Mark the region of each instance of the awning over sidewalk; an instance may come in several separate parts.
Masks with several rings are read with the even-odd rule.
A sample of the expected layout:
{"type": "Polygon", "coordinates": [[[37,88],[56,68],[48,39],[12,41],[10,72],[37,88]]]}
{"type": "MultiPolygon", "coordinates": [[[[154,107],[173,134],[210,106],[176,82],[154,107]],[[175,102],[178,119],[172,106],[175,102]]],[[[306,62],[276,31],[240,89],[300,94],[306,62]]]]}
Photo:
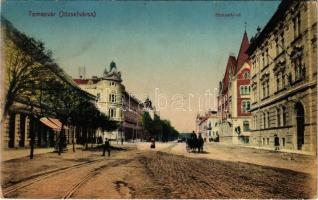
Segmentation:
{"type": "MultiPolygon", "coordinates": [[[[51,128],[55,131],[59,131],[57,132],[61,131],[62,125],[62,124],[58,119],[52,118],[50,118],[44,117],[39,120],[45,125],[51,128]]],[[[64,125],[64,130],[67,130],[68,128],[68,127],[64,125]]]]}

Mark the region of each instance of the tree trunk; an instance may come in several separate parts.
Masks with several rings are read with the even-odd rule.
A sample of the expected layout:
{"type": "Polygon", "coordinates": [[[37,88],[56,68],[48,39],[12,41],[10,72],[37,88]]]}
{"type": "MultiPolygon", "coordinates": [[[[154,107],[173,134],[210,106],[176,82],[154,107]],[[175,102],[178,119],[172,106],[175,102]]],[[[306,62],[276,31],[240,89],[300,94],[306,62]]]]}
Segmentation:
{"type": "Polygon", "coordinates": [[[75,134],[76,128],[75,126],[72,132],[72,142],[73,152],[75,152],[75,143],[74,138],[75,140],[75,134]]]}
{"type": "Polygon", "coordinates": [[[58,155],[61,155],[62,151],[62,147],[63,143],[62,142],[64,141],[62,141],[64,134],[63,136],[64,132],[64,123],[62,122],[61,130],[59,136],[58,152],[58,155]]]}
{"type": "Polygon", "coordinates": [[[30,124],[30,130],[29,128],[30,132],[30,159],[33,159],[34,151],[35,134],[34,131],[34,119],[35,118],[31,117],[30,124]]]}

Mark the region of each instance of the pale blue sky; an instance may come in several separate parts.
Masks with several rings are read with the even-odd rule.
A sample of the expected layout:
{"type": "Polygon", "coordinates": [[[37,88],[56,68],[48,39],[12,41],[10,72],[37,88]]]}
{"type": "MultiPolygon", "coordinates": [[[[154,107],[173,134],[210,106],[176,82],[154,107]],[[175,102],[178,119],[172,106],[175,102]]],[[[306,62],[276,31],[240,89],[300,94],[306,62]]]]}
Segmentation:
{"type": "MultiPolygon", "coordinates": [[[[122,73],[125,86],[128,91],[138,95],[149,95],[156,105],[155,88],[166,95],[170,104],[173,95],[177,93],[184,96],[187,101],[188,94],[203,95],[207,89],[214,89],[222,78],[228,55],[233,52],[237,56],[244,30],[244,22],[247,22],[247,31],[249,39],[255,33],[257,26],[264,27],[278,6],[279,1],[202,1],[198,2],[164,1],[155,2],[149,1],[128,2],[106,1],[4,1],[1,5],[1,13],[21,31],[44,42],[47,48],[52,50],[58,64],[69,74],[74,77],[78,77],[78,66],[86,66],[86,78],[95,75],[101,75],[104,69],[113,59],[117,64],[119,69],[122,73]],[[29,11],[37,12],[82,11],[96,11],[96,18],[77,17],[69,18],[49,17],[29,17],[29,11]],[[216,12],[223,13],[239,13],[241,16],[231,17],[215,17],[216,12]]],[[[161,117],[171,120],[179,131],[190,131],[194,129],[195,117],[198,111],[198,100],[195,96],[191,103],[191,111],[179,111],[170,106],[160,110],[161,117]]]]}

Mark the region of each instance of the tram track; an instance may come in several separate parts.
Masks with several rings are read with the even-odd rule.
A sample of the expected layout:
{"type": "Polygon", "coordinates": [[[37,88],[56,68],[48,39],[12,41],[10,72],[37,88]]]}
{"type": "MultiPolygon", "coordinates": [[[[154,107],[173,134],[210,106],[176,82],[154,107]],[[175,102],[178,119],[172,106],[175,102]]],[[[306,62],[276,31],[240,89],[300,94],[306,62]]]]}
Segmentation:
{"type": "Polygon", "coordinates": [[[132,161],[134,159],[115,159],[115,161],[111,161],[107,159],[101,158],[102,159],[97,159],[74,165],[67,167],[57,169],[42,173],[41,175],[37,175],[36,178],[28,179],[12,186],[7,188],[3,189],[2,195],[5,197],[9,197],[12,193],[21,191],[29,186],[31,186],[47,179],[56,175],[62,174],[68,172],[72,170],[91,165],[102,162],[102,161],[106,161],[108,163],[97,166],[94,166],[92,170],[88,172],[85,176],[78,181],[73,184],[72,185],[64,194],[57,198],[59,198],[66,199],[71,198],[74,193],[86,182],[91,178],[95,176],[99,173],[104,169],[126,164],[132,161]]]}
{"type": "Polygon", "coordinates": [[[64,199],[68,199],[72,197],[76,192],[76,191],[80,189],[80,187],[86,183],[89,179],[95,176],[101,172],[101,170],[109,168],[127,164],[133,160],[134,159],[119,159],[117,160],[106,164],[94,169],[94,170],[90,172],[84,177],[79,181],[72,185],[67,191],[61,198],[64,199]]]}
{"type": "Polygon", "coordinates": [[[84,162],[69,166],[51,170],[39,173],[20,181],[17,183],[11,186],[2,189],[2,194],[4,197],[11,193],[24,188],[35,183],[40,181],[46,178],[48,178],[54,175],[56,175],[73,169],[88,165],[94,163],[99,162],[105,160],[104,158],[98,158],[100,159],[96,159],[84,162]]]}

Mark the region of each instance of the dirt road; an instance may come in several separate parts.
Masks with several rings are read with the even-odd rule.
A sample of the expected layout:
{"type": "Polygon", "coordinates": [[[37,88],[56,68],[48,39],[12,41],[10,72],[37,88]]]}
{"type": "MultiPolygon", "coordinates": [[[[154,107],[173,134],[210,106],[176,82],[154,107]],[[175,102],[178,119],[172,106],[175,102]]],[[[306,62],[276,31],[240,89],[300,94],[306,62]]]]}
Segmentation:
{"type": "MultiPolygon", "coordinates": [[[[99,157],[96,153],[92,153],[94,158],[88,162],[83,162],[76,166],[72,165],[67,166],[64,170],[60,170],[32,178],[24,178],[25,180],[9,185],[3,187],[3,193],[5,197],[16,198],[313,198],[315,195],[315,179],[311,174],[299,172],[291,170],[258,165],[247,163],[201,158],[195,158],[166,153],[161,151],[143,150],[137,150],[137,148],[130,148],[126,151],[122,151],[112,155],[110,158],[106,157],[99,157]]],[[[171,148],[175,145],[162,148],[162,150],[171,148]]],[[[10,174],[6,176],[15,176],[18,174],[10,174]]],[[[44,156],[42,161],[45,162],[44,156]]]]}

